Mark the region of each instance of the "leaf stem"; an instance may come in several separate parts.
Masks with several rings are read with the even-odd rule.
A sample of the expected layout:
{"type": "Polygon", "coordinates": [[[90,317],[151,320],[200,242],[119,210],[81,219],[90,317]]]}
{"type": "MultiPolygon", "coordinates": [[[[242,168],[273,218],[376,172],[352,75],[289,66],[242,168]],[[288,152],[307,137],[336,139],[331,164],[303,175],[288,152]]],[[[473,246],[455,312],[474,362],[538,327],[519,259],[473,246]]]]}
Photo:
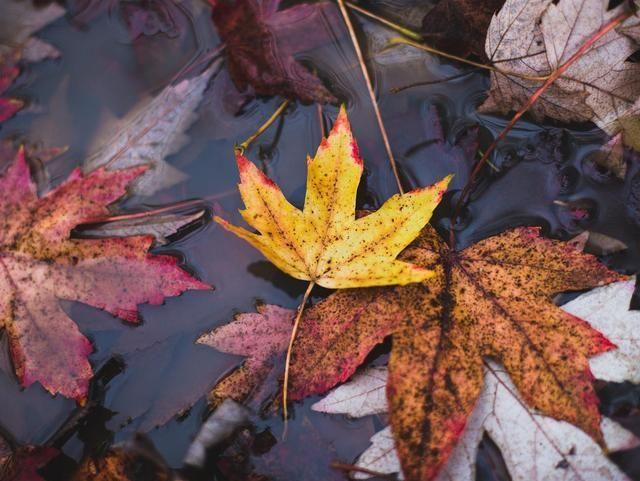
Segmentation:
{"type": "MultiPolygon", "coordinates": [[[[474,67],[492,71],[528,80],[536,80],[543,81],[547,79],[550,75],[525,75],[517,73],[505,72],[494,66],[481,63],[454,55],[422,43],[423,38],[420,33],[386,19],[349,1],[345,0],[345,5],[351,9],[384,25],[404,36],[408,38],[392,38],[389,42],[389,46],[393,46],[401,44],[408,45],[445,58],[470,65],[474,67]]],[[[398,90],[403,90],[408,87],[402,87],[398,90]]]]}
{"type": "Polygon", "coordinates": [[[302,315],[304,311],[304,308],[308,300],[315,283],[312,280],[307,287],[301,302],[298,308],[291,335],[287,351],[285,363],[284,375],[282,395],[283,410],[284,428],[283,437],[286,437],[288,414],[287,401],[288,403],[288,387],[291,355],[293,346],[297,333],[302,315]]]}
{"type": "Polygon", "coordinates": [[[202,200],[198,199],[180,201],[172,204],[157,208],[144,211],[111,216],[103,216],[91,218],[84,221],[79,225],[96,224],[145,218],[189,208],[196,207],[204,208],[202,200]]]}
{"type": "Polygon", "coordinates": [[[250,145],[271,126],[290,104],[290,100],[286,98],[280,105],[272,115],[268,118],[266,122],[261,125],[254,133],[243,142],[235,147],[236,152],[243,153],[247,150],[250,145]]]}
{"type": "Polygon", "coordinates": [[[408,45],[421,50],[449,59],[475,67],[503,74],[504,75],[535,81],[545,81],[552,75],[538,76],[533,76],[503,71],[494,66],[477,62],[442,51],[421,43],[419,43],[399,37],[396,37],[389,40],[388,46],[395,46],[400,44],[404,45],[408,45]]]}
{"type": "Polygon", "coordinates": [[[395,479],[398,477],[394,474],[386,473],[375,471],[367,468],[335,461],[330,464],[331,468],[343,471],[361,473],[376,477],[379,477],[385,479],[395,479]]]}
{"type": "Polygon", "coordinates": [[[337,0],[340,10],[346,25],[360,65],[364,77],[368,92],[387,154],[397,185],[399,192],[404,194],[404,190],[401,183],[397,167],[384,124],[377,102],[369,73],[352,23],[345,5],[345,0],[337,0]]]}
{"type": "Polygon", "coordinates": [[[345,1],[345,5],[349,8],[384,25],[401,34],[416,41],[422,41],[422,35],[414,30],[409,29],[377,15],[376,14],[357,5],[349,1],[345,1]]]}
{"type": "Polygon", "coordinates": [[[450,81],[465,77],[475,72],[475,70],[468,70],[458,74],[443,78],[435,80],[425,81],[417,81],[397,87],[390,88],[390,92],[395,94],[408,89],[421,86],[433,85],[450,81]]]}
{"type": "Polygon", "coordinates": [[[463,206],[472,191],[474,182],[482,168],[498,145],[506,136],[509,131],[514,127],[517,122],[554,82],[576,61],[580,58],[601,38],[634,14],[631,12],[625,12],[612,19],[599,30],[586,40],[578,50],[565,62],[552,72],[541,86],[528,98],[526,102],[517,112],[505,127],[490,145],[475,165],[467,182],[463,189],[455,207],[449,230],[449,242],[452,249],[454,248],[455,240],[455,234],[454,229],[463,206]]]}

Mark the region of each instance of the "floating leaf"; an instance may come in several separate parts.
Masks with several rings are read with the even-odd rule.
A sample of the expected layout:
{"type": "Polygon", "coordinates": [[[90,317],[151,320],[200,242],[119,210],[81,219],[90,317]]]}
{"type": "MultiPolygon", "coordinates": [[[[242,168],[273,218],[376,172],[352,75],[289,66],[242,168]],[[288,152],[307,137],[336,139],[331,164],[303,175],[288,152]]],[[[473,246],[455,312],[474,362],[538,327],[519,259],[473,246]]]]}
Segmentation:
{"type": "Polygon", "coordinates": [[[152,236],[142,236],[108,239],[70,239],[70,232],[78,224],[93,217],[107,215],[106,206],[123,195],[128,184],[146,171],[145,166],[110,172],[100,168],[85,177],[76,169],[63,184],[38,199],[22,149],[0,179],[0,190],[3,194],[0,207],[4,221],[0,243],[2,254],[0,281],[0,301],[3,313],[0,324],[6,331],[17,376],[24,387],[38,381],[50,392],[81,400],[85,398],[92,373],[87,357],[92,350],[91,344],[61,308],[59,301],[63,299],[83,302],[105,310],[131,323],[138,322],[137,304],[144,303],[161,304],[165,297],[177,295],[188,289],[210,289],[207,285],[193,278],[179,267],[174,257],[152,255],[147,251],[153,240],[152,236]]]}
{"type": "Polygon", "coordinates": [[[112,220],[108,219],[98,225],[94,225],[87,227],[82,227],[78,230],[83,236],[96,237],[124,237],[142,235],[149,235],[153,236],[158,244],[162,245],[168,242],[168,238],[187,226],[202,218],[205,213],[204,209],[191,213],[174,213],[151,215],[142,215],[138,217],[134,215],[125,215],[126,219],[121,219],[116,216],[112,220]]]}
{"type": "Polygon", "coordinates": [[[449,53],[465,57],[471,55],[484,59],[486,58],[483,46],[479,39],[483,38],[494,14],[503,4],[505,0],[441,0],[427,13],[422,22],[421,32],[426,43],[449,53]]]}
{"type": "MultiPolygon", "coordinates": [[[[460,252],[451,251],[428,226],[416,241],[399,258],[436,270],[436,277],[428,282],[403,286],[345,290],[335,293],[306,311],[301,322],[291,362],[290,396],[294,400],[321,393],[350,377],[374,346],[391,334],[393,339],[388,392],[391,409],[391,422],[405,473],[410,480],[434,480],[455,449],[481,391],[483,375],[483,356],[490,356],[505,365],[524,402],[544,415],[572,424],[602,443],[601,422],[588,363],[589,357],[612,349],[615,345],[581,319],[562,311],[551,302],[553,294],[568,290],[579,290],[622,278],[607,269],[594,258],[560,242],[542,239],[535,228],[520,228],[482,241],[460,252]]],[[[243,344],[258,343],[252,337],[259,323],[254,321],[249,329],[232,328],[243,344]]],[[[357,399],[359,408],[372,413],[366,406],[380,401],[379,397],[357,399]]],[[[252,383],[263,382],[260,378],[243,379],[252,383]]],[[[373,381],[381,383],[380,376],[370,375],[373,381]]],[[[340,404],[329,398],[323,404],[340,404]]],[[[286,339],[283,333],[280,341],[283,346],[286,339]]]]}
{"type": "MultiPolygon", "coordinates": [[[[459,443],[437,477],[436,481],[474,481],[476,477],[476,460],[480,441],[485,431],[499,447],[505,460],[509,473],[514,481],[627,481],[627,477],[605,454],[599,446],[583,432],[569,424],[542,415],[526,407],[506,372],[498,364],[489,361],[485,370],[485,384],[459,443]]],[[[387,405],[384,395],[386,386],[386,368],[367,369],[348,383],[330,392],[328,396],[313,406],[314,410],[330,413],[343,413],[353,417],[387,413],[387,405]],[[368,402],[365,410],[358,409],[365,398],[368,402]]],[[[400,465],[391,429],[387,427],[371,437],[371,446],[361,454],[355,466],[382,473],[401,473],[400,465]]],[[[640,443],[635,436],[610,419],[603,418],[601,425],[606,444],[610,452],[633,448],[640,443]]],[[[362,472],[353,472],[353,478],[364,479],[372,477],[362,472]]]]}
{"type": "Polygon", "coordinates": [[[168,86],[154,99],[133,111],[124,118],[107,127],[95,142],[94,153],[85,163],[84,170],[88,171],[103,166],[113,169],[122,169],[145,163],[151,166],[147,172],[134,182],[132,188],[134,193],[147,196],[184,180],[187,176],[165,161],[166,157],[178,151],[188,141],[185,133],[195,120],[195,112],[201,101],[205,90],[211,79],[219,69],[221,62],[217,61],[197,77],[184,80],[177,84],[168,86]]]}
{"type": "MultiPolygon", "coordinates": [[[[491,72],[491,88],[489,97],[481,107],[481,111],[497,111],[503,113],[519,109],[543,83],[544,79],[534,80],[522,78],[521,75],[545,77],[570,59],[588,39],[628,8],[626,2],[608,11],[608,0],[507,0],[501,10],[493,19],[488,29],[485,48],[487,56],[501,72],[491,72]]],[[[640,83],[636,81],[640,73],[640,65],[626,60],[639,48],[634,40],[612,29],[600,38],[549,87],[528,111],[539,119],[545,116],[566,122],[592,121],[612,136],[633,126],[628,117],[636,117],[640,110],[636,102],[640,95],[640,83]],[[619,121],[624,118],[627,126],[619,121]]]]}
{"type": "Polygon", "coordinates": [[[239,355],[248,357],[245,363],[216,385],[209,397],[210,404],[215,407],[226,399],[231,399],[239,402],[243,402],[260,387],[275,366],[275,359],[286,350],[291,332],[294,311],[273,305],[258,305],[256,313],[244,313],[237,315],[231,323],[221,326],[199,338],[198,342],[209,346],[226,353],[239,355]]]}
{"type": "Polygon", "coordinates": [[[450,176],[432,186],[392,197],[376,212],[359,219],[355,218],[356,191],[364,167],[347,118],[346,111],[342,108],[330,134],[321,144],[314,159],[308,159],[307,193],[303,212],[290,204],[276,185],[241,154],[236,154],[241,181],[239,187],[246,209],[240,212],[246,222],[260,232],[260,235],[232,225],[217,216],[214,220],[258,249],[280,269],[295,278],[310,281],[329,288],[363,287],[377,285],[404,284],[426,280],[433,275],[433,271],[394,259],[416,237],[427,222],[449,183],[450,176]]]}
{"type": "Polygon", "coordinates": [[[373,346],[392,333],[389,391],[391,421],[405,473],[409,479],[433,480],[454,448],[481,391],[483,356],[491,356],[504,364],[526,403],[549,416],[572,423],[600,441],[600,417],[587,361],[589,357],[612,348],[612,344],[583,321],[560,310],[550,302],[554,293],[585,288],[621,279],[591,256],[583,254],[562,243],[541,238],[536,229],[517,229],[482,241],[460,252],[451,251],[429,227],[400,257],[435,270],[437,276],[428,283],[398,287],[340,291],[308,310],[302,320],[291,364],[291,399],[299,399],[322,392],[351,376],[373,346]]]}
{"type": "Polygon", "coordinates": [[[21,57],[30,62],[37,62],[45,59],[59,57],[59,52],[53,46],[37,38],[32,35],[49,24],[62,17],[65,13],[65,9],[56,3],[52,3],[44,7],[34,7],[34,2],[17,0],[4,0],[0,5],[0,56],[20,52],[21,57]]]}
{"type": "Polygon", "coordinates": [[[322,24],[339,25],[340,19],[335,6],[328,2],[302,3],[278,12],[280,0],[237,0],[226,2],[215,0],[209,0],[212,6],[212,17],[221,38],[225,43],[229,71],[238,91],[243,92],[250,88],[257,95],[280,95],[287,98],[304,102],[336,103],[337,99],[323,84],[318,77],[294,58],[295,54],[331,40],[321,34],[322,24]]]}
{"type": "Polygon", "coordinates": [[[0,478],[4,481],[44,481],[44,478],[39,475],[38,470],[42,468],[59,453],[55,448],[49,447],[21,446],[14,450],[8,444],[0,435],[0,478]]]}

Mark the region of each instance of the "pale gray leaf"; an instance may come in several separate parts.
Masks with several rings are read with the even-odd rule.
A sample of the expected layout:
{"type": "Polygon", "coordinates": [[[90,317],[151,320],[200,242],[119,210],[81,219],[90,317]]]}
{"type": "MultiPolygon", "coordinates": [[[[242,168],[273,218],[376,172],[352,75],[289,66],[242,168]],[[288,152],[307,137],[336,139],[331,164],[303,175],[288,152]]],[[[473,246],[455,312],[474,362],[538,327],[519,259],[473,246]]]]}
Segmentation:
{"type": "Polygon", "coordinates": [[[32,1],[14,0],[3,0],[0,3],[0,43],[12,49],[20,47],[36,32],[66,14],[64,8],[54,2],[47,6],[40,8],[34,6],[32,1]]]}
{"type": "Polygon", "coordinates": [[[504,113],[516,110],[526,104],[531,96],[545,82],[544,78],[530,79],[521,76],[544,77],[572,60],[562,75],[547,88],[529,110],[537,119],[546,116],[563,121],[592,121],[612,136],[626,128],[620,120],[640,113],[640,104],[635,101],[640,95],[640,65],[626,60],[638,49],[638,44],[628,36],[613,29],[602,35],[591,47],[577,58],[573,57],[586,42],[628,8],[624,3],[613,9],[608,9],[609,0],[506,0],[501,10],[493,19],[487,32],[486,53],[500,72],[492,72],[490,96],[481,107],[481,111],[496,111],[504,113]]]}
{"type": "Polygon", "coordinates": [[[386,412],[388,408],[385,390],[388,375],[386,367],[378,367],[368,369],[355,375],[352,380],[333,390],[321,400],[312,405],[313,410],[326,413],[343,414],[353,417],[359,417],[386,412]]]}
{"type": "Polygon", "coordinates": [[[146,163],[152,167],[132,184],[133,193],[145,196],[185,180],[185,174],[169,164],[165,159],[170,155],[178,151],[187,141],[186,131],[192,124],[196,117],[195,112],[201,101],[205,90],[214,74],[219,71],[221,60],[217,60],[206,70],[198,76],[167,87],[157,96],[136,109],[107,129],[95,142],[94,154],[89,157],[84,166],[85,171],[90,171],[104,165],[111,169],[121,169],[146,163]]]}
{"type": "Polygon", "coordinates": [[[640,383],[640,312],[628,310],[634,290],[634,280],[615,283],[595,289],[584,294],[562,306],[562,309],[585,320],[617,346],[617,349],[600,354],[590,359],[590,367],[595,377],[599,379],[616,382],[629,381],[635,383],[640,383]]]}
{"type": "MultiPolygon", "coordinates": [[[[527,407],[518,395],[515,387],[504,369],[496,363],[489,361],[485,370],[485,384],[462,437],[435,481],[475,481],[475,465],[478,445],[485,431],[500,448],[513,481],[628,481],[626,475],[610,461],[600,447],[586,434],[571,424],[544,416],[527,407]]],[[[390,429],[386,428],[371,437],[371,446],[360,455],[356,465],[369,470],[387,474],[399,472],[400,466],[390,429]]],[[[601,426],[609,451],[628,449],[638,446],[639,442],[635,436],[610,419],[603,418],[601,426]]],[[[372,388],[370,378],[361,377],[357,380],[363,383],[361,391],[368,391],[372,388]]],[[[352,477],[360,479],[371,477],[365,473],[353,472],[352,477]]],[[[377,387],[381,392],[385,388],[377,387]]]]}
{"type": "Polygon", "coordinates": [[[147,216],[110,222],[87,228],[82,228],[80,232],[85,236],[100,237],[124,237],[140,235],[150,235],[154,236],[158,244],[165,244],[168,237],[176,233],[183,227],[201,218],[205,212],[203,209],[193,213],[175,213],[160,215],[147,216]]]}
{"type": "Polygon", "coordinates": [[[240,427],[245,425],[249,422],[251,413],[248,409],[236,402],[230,399],[226,399],[221,404],[209,417],[199,431],[187,452],[184,461],[186,465],[201,467],[205,464],[207,451],[217,445],[223,442],[230,436],[240,427]]]}

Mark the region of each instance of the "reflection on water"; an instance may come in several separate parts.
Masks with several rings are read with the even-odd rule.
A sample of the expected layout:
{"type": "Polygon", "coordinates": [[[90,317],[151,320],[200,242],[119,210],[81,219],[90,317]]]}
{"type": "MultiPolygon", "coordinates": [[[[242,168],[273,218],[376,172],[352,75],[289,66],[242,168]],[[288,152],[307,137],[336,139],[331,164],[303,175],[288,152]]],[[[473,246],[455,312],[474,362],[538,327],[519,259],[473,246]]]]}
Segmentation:
{"type": "MultiPolygon", "coordinates": [[[[193,343],[203,332],[230,320],[235,312],[251,311],[257,301],[295,307],[306,285],[283,275],[246,244],[221,231],[216,225],[206,222],[157,251],[178,253],[197,276],[216,287],[215,292],[189,292],[160,306],[142,306],[143,325],[133,328],[98,310],[77,303],[64,306],[95,346],[91,359],[96,375],[89,413],[60,443],[65,458],[50,469],[50,479],[63,479],[73,461],[112,442],[130,438],[135,431],[146,431],[170,464],[178,466],[205,413],[204,393],[242,360],[193,343]]],[[[52,185],[59,182],[91,153],[92,143],[111,119],[120,118],[171,82],[185,66],[192,66],[187,75],[195,75],[205,67],[197,62],[219,44],[206,8],[196,1],[173,4],[169,17],[159,12],[159,23],[129,32],[119,9],[105,8],[92,18],[62,19],[39,33],[63,52],[60,59],[27,67],[14,91],[31,102],[30,108],[2,126],[2,135],[52,146],[69,145],[69,151],[47,164],[52,185]]],[[[456,236],[460,247],[514,225],[541,225],[549,235],[566,239],[586,229],[617,237],[630,248],[604,260],[620,270],[635,271],[640,265],[640,167],[633,161],[625,183],[597,170],[589,160],[604,138],[597,132],[521,122],[501,146],[490,167],[485,169],[456,236]]],[[[505,120],[475,113],[489,82],[483,73],[472,72],[457,79],[392,93],[388,90],[413,82],[445,79],[462,72],[455,66],[406,46],[382,51],[391,33],[359,17],[381,110],[405,183],[412,187],[427,185],[451,172],[457,175],[433,222],[444,233],[457,191],[465,184],[478,149],[484,150],[505,124],[505,120]]],[[[237,179],[232,147],[252,133],[280,104],[280,99],[243,99],[223,69],[206,93],[186,146],[166,160],[189,176],[186,181],[147,197],[133,197],[124,202],[123,209],[139,209],[194,198],[204,198],[210,209],[237,223],[240,200],[234,189],[237,179]]],[[[311,412],[312,399],[296,406],[288,443],[280,443],[281,423],[278,417],[259,421],[245,440],[236,441],[232,449],[251,448],[241,459],[281,480],[307,479],[287,463],[301,458],[315,479],[344,479],[340,473],[327,474],[327,462],[336,458],[349,463],[369,445],[369,437],[384,424],[380,418],[349,420],[311,412]]],[[[359,207],[375,207],[395,192],[395,184],[354,52],[342,25],[323,26],[330,41],[299,58],[316,69],[333,92],[346,103],[366,169],[365,185],[359,191],[359,207]]],[[[248,156],[263,168],[297,206],[304,200],[305,155],[314,152],[322,136],[317,106],[296,105],[248,151],[248,156]]],[[[47,395],[37,384],[23,391],[17,385],[3,344],[0,377],[0,427],[21,443],[44,444],[77,409],[73,401],[47,395]]],[[[405,21],[418,17],[408,2],[384,2],[371,7],[395,17],[406,7],[405,21]]],[[[326,122],[335,117],[338,106],[326,106],[322,113],[326,122]]]]}

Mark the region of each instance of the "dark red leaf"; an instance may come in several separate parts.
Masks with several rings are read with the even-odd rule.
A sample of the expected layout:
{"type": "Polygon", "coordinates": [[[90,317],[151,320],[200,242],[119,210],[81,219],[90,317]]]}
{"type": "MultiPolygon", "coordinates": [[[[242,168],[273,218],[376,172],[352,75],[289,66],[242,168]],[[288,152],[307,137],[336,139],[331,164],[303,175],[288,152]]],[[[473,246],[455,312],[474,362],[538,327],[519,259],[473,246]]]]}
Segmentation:
{"type": "Polygon", "coordinates": [[[484,48],[484,41],[489,24],[494,13],[500,9],[505,0],[442,0],[423,18],[422,34],[425,41],[435,47],[457,55],[466,57],[472,55],[479,58],[486,59],[484,48]]]}
{"type": "Polygon", "coordinates": [[[271,96],[276,95],[306,103],[318,102],[323,103],[336,103],[337,99],[323,84],[318,77],[294,58],[295,54],[313,47],[328,40],[322,33],[322,21],[339,20],[335,7],[327,2],[322,2],[311,4],[304,3],[278,12],[279,0],[238,0],[227,2],[216,0],[209,0],[212,6],[212,17],[221,38],[225,42],[229,72],[238,90],[252,94],[271,96]]]}

